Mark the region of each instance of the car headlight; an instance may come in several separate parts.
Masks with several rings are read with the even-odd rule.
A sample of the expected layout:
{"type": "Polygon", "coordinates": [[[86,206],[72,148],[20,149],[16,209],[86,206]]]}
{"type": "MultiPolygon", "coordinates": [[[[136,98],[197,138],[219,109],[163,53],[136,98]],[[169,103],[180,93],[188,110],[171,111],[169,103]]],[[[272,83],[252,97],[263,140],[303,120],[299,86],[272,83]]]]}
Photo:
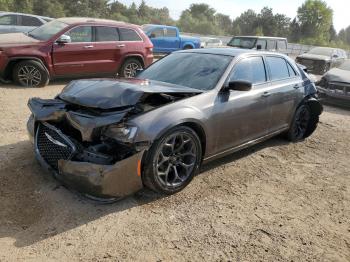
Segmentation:
{"type": "Polygon", "coordinates": [[[128,143],[132,142],[136,135],[137,131],[137,127],[124,124],[115,124],[117,125],[112,125],[108,126],[104,132],[104,135],[107,137],[112,138],[116,140],[121,142],[128,143]]]}

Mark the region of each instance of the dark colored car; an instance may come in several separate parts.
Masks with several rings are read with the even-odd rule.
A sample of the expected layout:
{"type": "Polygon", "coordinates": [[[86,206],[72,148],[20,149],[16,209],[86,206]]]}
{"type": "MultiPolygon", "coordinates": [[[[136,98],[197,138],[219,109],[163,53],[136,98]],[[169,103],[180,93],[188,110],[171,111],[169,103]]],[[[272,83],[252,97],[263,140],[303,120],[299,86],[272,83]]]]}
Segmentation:
{"type": "Polygon", "coordinates": [[[343,102],[347,102],[348,105],[350,105],[350,60],[346,60],[346,61],[342,63],[338,68],[334,68],[327,72],[317,84],[317,88],[321,97],[326,98],[333,98],[343,100],[343,102]]]}
{"type": "Polygon", "coordinates": [[[34,98],[29,101],[29,106],[33,114],[28,123],[28,131],[34,141],[36,155],[42,165],[51,170],[65,184],[89,196],[110,200],[130,194],[145,186],[159,192],[169,194],[180,191],[190,182],[203,162],[209,161],[255,144],[282,133],[291,141],[297,141],[308,137],[316,128],[322,108],[316,97],[316,88],[305,73],[289,57],[279,54],[224,48],[200,49],[176,52],[158,61],[139,74],[136,79],[124,80],[110,80],[102,79],[73,81],[54,99],[45,99],[34,98]]]}
{"type": "Polygon", "coordinates": [[[261,50],[264,51],[277,52],[285,54],[287,54],[288,50],[288,42],[286,38],[276,37],[254,36],[235,36],[228,42],[227,46],[232,47],[247,49],[261,50]]]}
{"type": "Polygon", "coordinates": [[[303,65],[307,67],[308,72],[319,75],[322,75],[328,71],[332,68],[338,66],[347,59],[347,55],[345,51],[341,49],[330,48],[326,47],[317,47],[312,49],[308,52],[304,54],[297,56],[296,62],[303,65]]]}
{"type": "Polygon", "coordinates": [[[46,23],[51,21],[54,19],[47,17],[39,16],[28,14],[8,12],[0,12],[0,34],[6,33],[10,33],[21,32],[26,33],[36,28],[41,26],[46,23]]]}
{"type": "Polygon", "coordinates": [[[125,23],[106,20],[82,18],[61,18],[48,23],[26,34],[21,33],[5,34],[0,35],[0,75],[5,79],[12,79],[22,86],[45,86],[50,79],[62,77],[93,76],[116,76],[133,77],[138,69],[149,66],[153,61],[153,46],[149,39],[138,26],[125,23]]]}

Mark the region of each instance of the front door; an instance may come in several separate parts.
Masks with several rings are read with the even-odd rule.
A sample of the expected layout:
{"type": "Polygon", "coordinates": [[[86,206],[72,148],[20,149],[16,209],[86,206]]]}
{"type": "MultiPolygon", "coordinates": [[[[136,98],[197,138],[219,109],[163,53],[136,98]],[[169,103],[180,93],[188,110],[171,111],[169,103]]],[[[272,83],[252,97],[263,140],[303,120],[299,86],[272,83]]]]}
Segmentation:
{"type": "Polygon", "coordinates": [[[148,36],[149,36],[150,39],[154,46],[153,51],[154,49],[154,53],[159,53],[166,52],[166,51],[164,47],[165,42],[164,35],[164,29],[162,28],[156,28],[151,31],[148,36]]]}
{"type": "Polygon", "coordinates": [[[77,26],[64,34],[71,37],[71,43],[61,44],[55,43],[53,47],[53,60],[54,70],[56,75],[79,75],[91,73],[96,72],[97,67],[96,66],[96,45],[93,41],[93,28],[90,26],[77,26]]]}
{"type": "Polygon", "coordinates": [[[270,111],[268,107],[267,97],[265,95],[265,89],[269,87],[264,61],[261,56],[255,56],[253,57],[245,58],[238,62],[234,68],[230,76],[228,81],[242,80],[251,82],[254,85],[250,91],[230,91],[220,92],[214,106],[217,113],[218,111],[217,124],[217,133],[216,150],[218,153],[243,144],[268,134],[268,120],[270,116],[270,111]]]}

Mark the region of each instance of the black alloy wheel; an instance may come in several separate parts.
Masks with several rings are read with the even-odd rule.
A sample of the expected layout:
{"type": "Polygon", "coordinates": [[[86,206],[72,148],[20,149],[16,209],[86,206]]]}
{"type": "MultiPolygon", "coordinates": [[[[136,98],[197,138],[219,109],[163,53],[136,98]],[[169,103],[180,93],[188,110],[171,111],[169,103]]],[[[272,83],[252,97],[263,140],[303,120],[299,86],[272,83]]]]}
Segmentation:
{"type": "Polygon", "coordinates": [[[202,156],[200,140],[195,132],[191,129],[187,127],[177,127],[166,134],[154,145],[150,152],[150,160],[145,171],[144,182],[148,187],[158,192],[170,194],[180,191],[190,182],[197,171],[198,171],[202,156]]]}

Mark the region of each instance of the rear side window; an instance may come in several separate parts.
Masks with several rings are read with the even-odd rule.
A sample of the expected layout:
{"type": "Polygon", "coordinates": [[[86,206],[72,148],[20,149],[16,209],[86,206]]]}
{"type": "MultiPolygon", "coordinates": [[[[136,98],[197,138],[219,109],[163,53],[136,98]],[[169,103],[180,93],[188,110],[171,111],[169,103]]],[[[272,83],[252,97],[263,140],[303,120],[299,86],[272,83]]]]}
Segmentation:
{"type": "Polygon", "coordinates": [[[174,29],[166,29],[165,33],[165,37],[176,37],[176,30],[174,29]]]}
{"type": "Polygon", "coordinates": [[[267,40],[267,50],[275,50],[276,48],[276,41],[274,40],[267,40]]]}
{"type": "Polygon", "coordinates": [[[81,26],[73,29],[66,33],[66,35],[70,36],[72,42],[92,42],[92,27],[90,26],[81,26]]]}
{"type": "Polygon", "coordinates": [[[111,27],[96,27],[96,41],[99,42],[108,42],[119,41],[119,34],[117,28],[111,27]]]}
{"type": "Polygon", "coordinates": [[[267,57],[266,59],[270,69],[271,73],[271,80],[279,80],[289,78],[289,71],[285,59],[278,57],[267,57]]]}
{"type": "Polygon", "coordinates": [[[294,77],[298,75],[297,74],[293,67],[287,62],[287,65],[290,77],[294,77]]]}
{"type": "Polygon", "coordinates": [[[252,58],[247,58],[240,61],[235,67],[233,73],[230,77],[230,81],[241,80],[248,81],[254,84],[259,84],[265,82],[266,82],[266,73],[264,63],[262,57],[250,57],[252,58]]]}
{"type": "Polygon", "coordinates": [[[137,34],[135,30],[131,29],[124,28],[120,28],[119,30],[120,36],[120,40],[123,41],[142,41],[141,37],[137,34]]]}
{"type": "Polygon", "coordinates": [[[20,16],[21,18],[21,24],[22,26],[26,26],[37,27],[42,25],[43,23],[37,18],[29,16],[20,16]]]}
{"type": "Polygon", "coordinates": [[[7,15],[0,17],[0,25],[17,25],[17,17],[14,15],[7,15]]]}
{"type": "Polygon", "coordinates": [[[280,50],[284,50],[282,51],[287,50],[287,46],[286,41],[282,40],[278,40],[277,43],[277,49],[280,50]]]}
{"type": "Polygon", "coordinates": [[[260,45],[262,50],[266,50],[267,44],[266,40],[259,39],[257,42],[256,46],[260,45]]]}

